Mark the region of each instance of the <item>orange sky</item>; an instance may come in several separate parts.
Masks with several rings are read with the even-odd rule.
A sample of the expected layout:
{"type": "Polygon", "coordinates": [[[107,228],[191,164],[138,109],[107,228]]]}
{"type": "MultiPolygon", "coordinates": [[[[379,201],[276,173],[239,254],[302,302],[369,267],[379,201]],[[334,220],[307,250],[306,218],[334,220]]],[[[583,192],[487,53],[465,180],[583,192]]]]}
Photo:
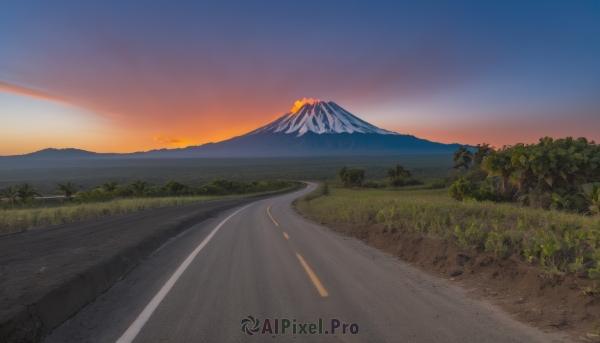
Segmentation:
{"type": "MultiPolygon", "coordinates": [[[[34,134],[24,141],[19,130],[7,130],[0,138],[0,155],[21,154],[48,148],[77,148],[99,152],[130,152],[166,148],[177,148],[219,141],[244,134],[270,122],[289,111],[294,103],[293,99],[274,100],[248,96],[237,101],[214,101],[210,104],[196,101],[190,96],[188,104],[170,107],[157,99],[149,103],[135,98],[128,102],[121,100],[109,102],[111,96],[72,101],[51,93],[0,82],[0,98],[9,96],[8,100],[19,100],[22,108],[10,109],[12,118],[24,117],[34,134]],[[39,117],[39,112],[29,113],[26,109],[35,105],[50,111],[48,118],[39,117]],[[63,129],[63,125],[71,123],[75,126],[63,129]],[[54,122],[56,129],[51,128],[50,122],[54,122]],[[64,113],[69,113],[70,117],[64,117],[64,113]]],[[[563,137],[568,135],[594,137],[599,134],[593,125],[583,129],[577,122],[561,119],[539,123],[535,113],[523,116],[519,122],[507,121],[499,115],[492,119],[453,122],[455,114],[451,111],[429,107],[421,112],[414,106],[399,112],[393,105],[387,107],[363,105],[346,106],[342,103],[343,107],[359,117],[385,129],[444,143],[474,144],[487,142],[497,147],[518,142],[530,143],[545,135],[563,137]],[[423,121],[430,122],[425,127],[423,121]]]]}

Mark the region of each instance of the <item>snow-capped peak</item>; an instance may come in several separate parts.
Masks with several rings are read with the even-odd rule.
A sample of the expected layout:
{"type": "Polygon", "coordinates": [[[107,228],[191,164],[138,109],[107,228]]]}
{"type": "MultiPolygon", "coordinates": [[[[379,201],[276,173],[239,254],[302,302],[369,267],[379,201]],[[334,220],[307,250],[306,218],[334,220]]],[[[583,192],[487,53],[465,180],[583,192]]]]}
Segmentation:
{"type": "Polygon", "coordinates": [[[366,122],[348,112],[333,102],[324,102],[319,99],[305,98],[295,102],[290,112],[285,114],[273,122],[249,133],[249,135],[253,134],[271,132],[275,133],[280,132],[288,134],[297,132],[297,137],[301,136],[309,131],[319,134],[328,133],[366,133],[389,134],[398,134],[377,127],[366,122]]]}

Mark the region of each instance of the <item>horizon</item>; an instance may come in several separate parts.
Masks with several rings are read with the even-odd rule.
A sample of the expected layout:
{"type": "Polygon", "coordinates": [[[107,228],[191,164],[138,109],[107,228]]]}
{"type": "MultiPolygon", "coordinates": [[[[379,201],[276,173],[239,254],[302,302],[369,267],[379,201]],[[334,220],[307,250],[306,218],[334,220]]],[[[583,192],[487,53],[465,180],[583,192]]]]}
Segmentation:
{"type": "Polygon", "coordinates": [[[143,6],[108,2],[100,4],[76,3],[61,7],[43,2],[0,4],[0,44],[5,48],[0,61],[0,156],[25,154],[49,148],[121,153],[180,148],[218,142],[253,131],[289,112],[295,102],[305,97],[333,101],[361,119],[379,128],[436,142],[472,145],[485,142],[497,147],[519,143],[536,143],[540,137],[583,137],[600,142],[600,134],[591,123],[600,114],[600,26],[600,2],[567,2],[549,1],[486,3],[467,1],[450,4],[440,1],[413,4],[389,2],[338,5],[335,1],[297,4],[250,4],[238,2],[203,5],[185,2],[171,8],[156,2],[144,2],[143,6]]]}

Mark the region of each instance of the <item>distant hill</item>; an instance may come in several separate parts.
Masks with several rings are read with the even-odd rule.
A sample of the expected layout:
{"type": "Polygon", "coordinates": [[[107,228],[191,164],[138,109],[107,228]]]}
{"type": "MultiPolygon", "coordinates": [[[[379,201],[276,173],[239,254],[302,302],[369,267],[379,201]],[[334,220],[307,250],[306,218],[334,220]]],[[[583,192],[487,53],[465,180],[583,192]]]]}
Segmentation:
{"type": "Polygon", "coordinates": [[[116,158],[134,155],[132,154],[104,153],[97,153],[79,149],[69,148],[62,149],[49,148],[27,154],[19,155],[5,156],[0,158],[5,159],[28,159],[43,160],[66,159],[86,159],[109,158],[116,158]]]}

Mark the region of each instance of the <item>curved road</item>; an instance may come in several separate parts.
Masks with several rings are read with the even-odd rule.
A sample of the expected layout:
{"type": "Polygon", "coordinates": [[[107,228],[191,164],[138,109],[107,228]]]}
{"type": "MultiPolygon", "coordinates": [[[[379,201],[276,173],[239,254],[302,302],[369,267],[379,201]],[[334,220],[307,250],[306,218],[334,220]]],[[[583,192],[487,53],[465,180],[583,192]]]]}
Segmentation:
{"type": "Polygon", "coordinates": [[[432,277],[354,239],[342,236],[295,213],[289,204],[296,198],[313,190],[317,186],[311,183],[307,189],[279,197],[257,201],[247,206],[226,211],[193,227],[164,245],[121,280],[49,335],[44,342],[211,342],[272,341],[442,342],[565,342],[565,337],[548,334],[516,322],[491,305],[467,297],[464,291],[443,280],[432,277]],[[259,329],[251,336],[242,331],[242,320],[246,318],[247,331],[259,329]],[[270,329],[265,326],[265,319],[269,319],[270,329]],[[322,323],[319,335],[319,317],[322,323]],[[284,334],[282,327],[289,325],[284,334]]]}

